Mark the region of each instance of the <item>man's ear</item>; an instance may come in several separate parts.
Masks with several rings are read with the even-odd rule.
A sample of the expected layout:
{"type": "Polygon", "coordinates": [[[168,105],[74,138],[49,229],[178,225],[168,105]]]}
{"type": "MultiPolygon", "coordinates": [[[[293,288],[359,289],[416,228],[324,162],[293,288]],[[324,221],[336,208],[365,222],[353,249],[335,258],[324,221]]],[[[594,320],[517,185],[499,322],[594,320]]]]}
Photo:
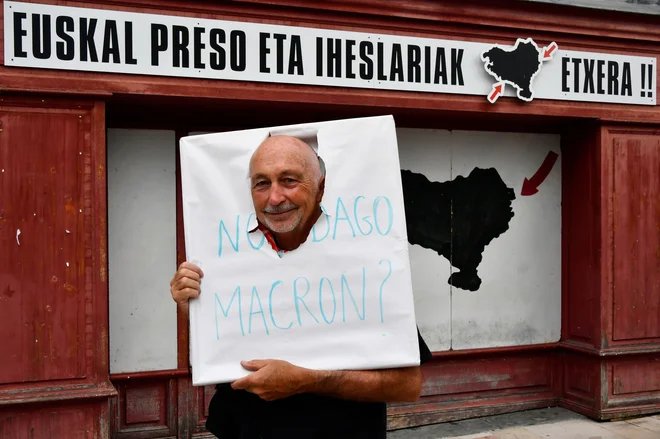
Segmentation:
{"type": "Polygon", "coordinates": [[[317,203],[318,202],[320,203],[324,194],[325,184],[325,177],[322,177],[319,183],[319,190],[317,203]]]}

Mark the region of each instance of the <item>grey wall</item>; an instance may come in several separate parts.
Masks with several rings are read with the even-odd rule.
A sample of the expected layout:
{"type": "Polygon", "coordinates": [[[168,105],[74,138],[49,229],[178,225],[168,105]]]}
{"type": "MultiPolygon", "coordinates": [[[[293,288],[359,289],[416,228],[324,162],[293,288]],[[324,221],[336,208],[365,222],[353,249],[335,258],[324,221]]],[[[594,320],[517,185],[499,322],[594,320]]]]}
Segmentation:
{"type": "Polygon", "coordinates": [[[177,365],[177,332],[176,305],[170,297],[169,282],[176,269],[176,200],[175,131],[109,129],[107,138],[108,158],[108,212],[110,373],[119,373],[175,369],[177,365]]]}

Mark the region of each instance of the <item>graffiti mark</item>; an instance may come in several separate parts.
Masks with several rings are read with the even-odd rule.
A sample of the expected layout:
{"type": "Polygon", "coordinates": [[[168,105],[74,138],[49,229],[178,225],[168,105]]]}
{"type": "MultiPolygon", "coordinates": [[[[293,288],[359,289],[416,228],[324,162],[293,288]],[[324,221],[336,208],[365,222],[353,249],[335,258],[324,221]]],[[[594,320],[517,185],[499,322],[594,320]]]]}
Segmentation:
{"type": "Polygon", "coordinates": [[[545,180],[553,168],[558,156],[557,152],[549,151],[541,166],[530,179],[524,179],[521,191],[521,196],[528,196],[533,195],[538,192],[538,188],[545,180]]]}
{"type": "Polygon", "coordinates": [[[466,177],[460,176],[449,182],[431,182],[424,175],[405,170],[401,170],[408,237],[409,242],[435,251],[449,261],[451,265],[460,271],[452,273],[448,281],[452,286],[466,290],[477,291],[482,283],[477,273],[485,247],[493,240],[508,230],[510,221],[513,217],[512,202],[515,198],[514,190],[507,187],[496,170],[492,168],[484,169],[476,168],[466,177]]]}

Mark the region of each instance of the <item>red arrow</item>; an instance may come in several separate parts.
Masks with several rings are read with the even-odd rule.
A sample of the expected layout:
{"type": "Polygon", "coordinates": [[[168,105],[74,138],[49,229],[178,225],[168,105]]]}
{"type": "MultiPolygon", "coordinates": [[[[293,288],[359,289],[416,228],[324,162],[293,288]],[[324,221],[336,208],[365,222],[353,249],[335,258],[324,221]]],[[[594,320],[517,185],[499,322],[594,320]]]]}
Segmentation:
{"type": "Polygon", "coordinates": [[[551,171],[558,157],[557,153],[550,151],[547,155],[539,169],[536,172],[530,179],[525,178],[521,190],[521,196],[528,196],[533,195],[538,192],[538,188],[545,180],[551,171]]]}
{"type": "Polygon", "coordinates": [[[545,48],[544,53],[544,57],[543,55],[544,60],[551,59],[552,57],[553,52],[557,49],[558,49],[558,45],[554,42],[552,42],[549,46],[545,48]]]}
{"type": "Polygon", "coordinates": [[[491,92],[487,98],[490,103],[494,103],[504,91],[504,86],[506,85],[502,82],[497,82],[499,83],[494,84],[493,88],[491,92]]]}

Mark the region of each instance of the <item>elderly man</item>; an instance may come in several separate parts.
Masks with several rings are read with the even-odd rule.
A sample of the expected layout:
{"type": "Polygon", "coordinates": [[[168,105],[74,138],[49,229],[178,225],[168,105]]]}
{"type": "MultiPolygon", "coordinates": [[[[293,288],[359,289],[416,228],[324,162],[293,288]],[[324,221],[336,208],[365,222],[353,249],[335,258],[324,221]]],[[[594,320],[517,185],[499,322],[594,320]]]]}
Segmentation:
{"type": "MultiPolygon", "coordinates": [[[[251,374],[232,383],[216,386],[216,392],[210,404],[207,430],[222,438],[306,438],[385,438],[386,426],[386,402],[418,400],[421,387],[420,367],[365,371],[326,371],[305,369],[281,360],[267,359],[254,359],[241,364],[251,374]]],[[[324,192],[325,174],[321,161],[312,148],[300,139],[287,136],[273,136],[264,141],[256,150],[250,161],[250,177],[252,198],[258,222],[257,228],[262,231],[275,251],[282,252],[295,250],[303,243],[321,214],[320,203],[324,192]]],[[[187,312],[188,299],[198,298],[203,273],[200,268],[185,261],[170,282],[172,298],[187,312]]],[[[430,352],[419,336],[421,363],[430,358],[430,352]]]]}

